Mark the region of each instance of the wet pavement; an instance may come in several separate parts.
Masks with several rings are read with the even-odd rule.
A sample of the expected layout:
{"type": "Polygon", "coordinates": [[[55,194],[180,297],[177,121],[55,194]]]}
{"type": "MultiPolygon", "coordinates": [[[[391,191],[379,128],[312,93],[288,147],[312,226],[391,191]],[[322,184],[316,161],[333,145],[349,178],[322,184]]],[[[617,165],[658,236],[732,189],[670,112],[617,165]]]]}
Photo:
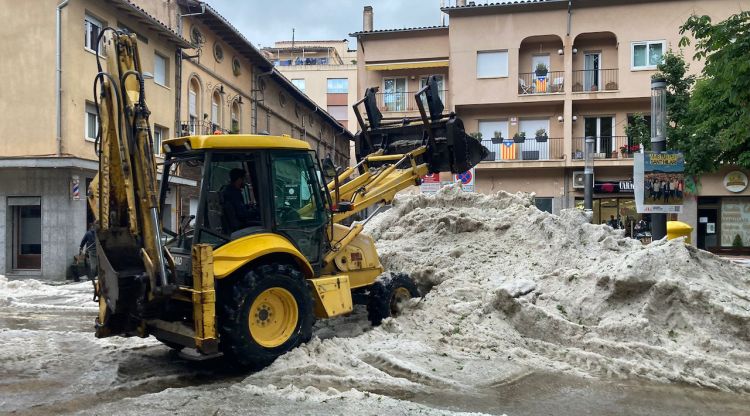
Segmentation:
{"type": "MultiPolygon", "coordinates": [[[[0,301],[0,414],[49,415],[88,410],[99,404],[185,386],[200,386],[209,390],[229,386],[244,379],[244,375],[230,372],[215,362],[194,363],[180,359],[173,351],[153,340],[112,338],[98,341],[93,335],[94,305],[83,308],[74,306],[76,302],[68,302],[53,293],[49,295],[30,295],[19,301],[0,301]]],[[[451,411],[471,411],[491,414],[532,415],[750,415],[750,396],[686,386],[649,383],[639,381],[586,379],[555,374],[531,373],[524,377],[469,394],[446,391],[439,394],[413,394],[394,393],[393,397],[451,411]]],[[[316,335],[327,339],[337,333],[353,336],[366,329],[365,316],[361,313],[317,326],[316,335]]],[[[78,285],[63,294],[84,301],[90,288],[78,285]]]]}

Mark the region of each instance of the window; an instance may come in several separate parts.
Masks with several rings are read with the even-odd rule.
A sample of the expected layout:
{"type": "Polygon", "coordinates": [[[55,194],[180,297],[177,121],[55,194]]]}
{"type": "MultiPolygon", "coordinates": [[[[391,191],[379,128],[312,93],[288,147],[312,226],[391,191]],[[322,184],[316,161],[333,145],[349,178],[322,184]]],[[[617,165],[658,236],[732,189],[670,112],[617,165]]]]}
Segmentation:
{"type": "Polygon", "coordinates": [[[329,78],[327,81],[327,93],[348,93],[348,79],[344,78],[329,78]]]}
{"type": "Polygon", "coordinates": [[[407,86],[407,82],[406,78],[384,78],[383,99],[383,103],[386,111],[406,111],[409,98],[406,90],[407,86]]]}
{"type": "Polygon", "coordinates": [[[272,154],[272,182],[274,186],[273,196],[274,206],[274,216],[277,227],[290,238],[311,263],[317,262],[321,255],[323,228],[327,220],[320,192],[320,186],[317,181],[320,176],[317,166],[313,161],[314,152],[280,152],[272,154]]]}
{"type": "Polygon", "coordinates": [[[85,15],[84,25],[85,33],[85,48],[93,52],[99,50],[99,54],[101,55],[103,50],[101,43],[98,49],[95,45],[98,39],[100,33],[104,25],[101,21],[89,15],[85,15]]]}
{"type": "Polygon", "coordinates": [[[655,69],[658,64],[661,63],[665,47],[665,41],[642,41],[631,43],[631,54],[632,58],[631,65],[631,69],[655,69]]]}
{"type": "Polygon", "coordinates": [[[292,79],[291,81],[295,87],[297,87],[300,91],[305,92],[305,79],[292,79]]]}
{"type": "Polygon", "coordinates": [[[85,107],[85,137],[87,140],[94,141],[98,133],[99,124],[96,107],[93,103],[86,102],[85,107]]]}
{"type": "Polygon", "coordinates": [[[164,127],[158,125],[154,125],[153,134],[153,144],[154,148],[153,151],[155,155],[161,154],[161,145],[164,139],[168,138],[168,129],[164,127]]]}
{"type": "Polygon", "coordinates": [[[348,121],[348,105],[328,105],[327,108],[328,113],[332,116],[338,121],[348,121]]]}
{"type": "Polygon", "coordinates": [[[534,203],[536,207],[537,208],[541,211],[545,211],[551,213],[552,213],[552,198],[539,197],[535,197],[534,199],[534,203]]]}
{"type": "Polygon", "coordinates": [[[222,47],[221,46],[218,42],[216,42],[213,49],[214,57],[217,62],[222,62],[224,56],[222,47]]]}
{"type": "Polygon", "coordinates": [[[218,92],[214,92],[212,99],[211,111],[212,131],[211,133],[214,133],[214,131],[220,129],[220,118],[219,120],[220,114],[220,96],[218,92]]]}
{"type": "Polygon", "coordinates": [[[157,53],[155,53],[154,58],[154,82],[158,84],[166,87],[168,78],[167,76],[168,68],[168,60],[164,57],[157,53]]]}
{"type": "Polygon", "coordinates": [[[479,51],[477,54],[477,78],[485,78],[508,77],[508,51],[479,51]]]}
{"type": "Polygon", "coordinates": [[[230,116],[231,120],[231,134],[238,134],[240,131],[240,109],[238,101],[233,101],[231,108],[231,112],[230,116]]]}
{"type": "Polygon", "coordinates": [[[190,135],[193,135],[197,134],[198,128],[198,117],[197,113],[198,101],[199,97],[198,96],[200,90],[200,86],[196,78],[192,78],[190,82],[190,87],[188,97],[188,111],[189,121],[188,130],[190,135]]]}
{"type": "Polygon", "coordinates": [[[232,65],[233,73],[235,76],[239,76],[241,73],[241,65],[239,59],[236,57],[234,57],[232,61],[232,65]]]}

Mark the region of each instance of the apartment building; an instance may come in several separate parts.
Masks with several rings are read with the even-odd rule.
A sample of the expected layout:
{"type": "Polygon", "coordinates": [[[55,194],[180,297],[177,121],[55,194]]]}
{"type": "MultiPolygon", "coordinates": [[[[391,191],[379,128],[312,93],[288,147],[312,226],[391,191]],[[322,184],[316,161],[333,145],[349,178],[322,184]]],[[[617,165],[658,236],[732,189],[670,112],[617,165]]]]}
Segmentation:
{"type": "Polygon", "coordinates": [[[276,41],[273,47],[264,47],[262,51],[268,59],[272,61],[280,73],[286,76],[301,91],[325,109],[343,125],[353,132],[357,131],[358,127],[351,105],[357,100],[357,79],[356,50],[349,49],[347,40],[293,40],[293,41],[276,41]]]}
{"type": "MultiPolygon", "coordinates": [[[[164,138],[188,134],[210,134],[227,132],[285,134],[306,140],[323,155],[334,154],[341,165],[347,164],[351,134],[333,117],[294,87],[267,59],[225,19],[204,3],[179,0],[39,0],[24,2],[13,2],[0,10],[3,19],[0,69],[5,85],[0,103],[0,225],[0,274],[63,279],[89,222],[93,219],[86,202],[87,185],[97,172],[98,162],[94,144],[98,128],[93,98],[93,86],[96,73],[96,40],[103,27],[121,28],[137,34],[143,70],[151,75],[145,84],[156,153],[164,138]]],[[[175,230],[180,217],[196,211],[198,172],[181,172],[170,183],[163,218],[166,225],[175,230]]]]}
{"type": "MultiPolygon", "coordinates": [[[[490,155],[475,168],[476,190],[480,192],[515,191],[535,192],[537,207],[552,212],[583,205],[583,185],[582,181],[584,137],[595,136],[595,187],[594,222],[604,222],[614,215],[630,226],[643,217],[635,212],[633,190],[633,147],[624,130],[635,113],[650,114],[650,79],[666,50],[678,50],[679,27],[692,14],[706,14],[719,21],[750,6],[748,0],[549,0],[479,4],[458,0],[454,6],[441,8],[449,17],[449,26],[375,30],[372,26],[373,9],[364,9],[362,31],[352,34],[358,41],[358,91],[377,85],[380,89],[378,101],[384,116],[417,115],[412,96],[430,74],[438,74],[443,83],[442,92],[446,108],[456,112],[463,120],[469,133],[480,133],[490,155]]],[[[747,173],[729,166],[722,171],[702,177],[696,194],[687,198],[681,218],[695,227],[693,238],[703,248],[720,250],[731,244],[731,235],[743,220],[733,214],[738,208],[750,213],[750,189],[734,192],[725,186],[727,176],[744,178],[747,173]]],[[[691,62],[691,72],[699,73],[702,62],[691,62]]],[[[689,48],[683,52],[688,59],[694,52],[689,48]]]]}

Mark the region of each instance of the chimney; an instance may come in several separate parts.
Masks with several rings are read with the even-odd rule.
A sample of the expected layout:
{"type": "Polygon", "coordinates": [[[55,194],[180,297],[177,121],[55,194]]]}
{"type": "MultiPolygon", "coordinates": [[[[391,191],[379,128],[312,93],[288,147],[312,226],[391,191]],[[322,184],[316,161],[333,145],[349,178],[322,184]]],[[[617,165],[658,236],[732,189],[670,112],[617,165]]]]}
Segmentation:
{"type": "Polygon", "coordinates": [[[459,7],[466,6],[466,0],[456,0],[456,6],[459,7]]]}
{"type": "Polygon", "coordinates": [[[364,6],[363,17],[363,31],[365,32],[369,32],[373,30],[373,10],[372,6],[364,6]]]}

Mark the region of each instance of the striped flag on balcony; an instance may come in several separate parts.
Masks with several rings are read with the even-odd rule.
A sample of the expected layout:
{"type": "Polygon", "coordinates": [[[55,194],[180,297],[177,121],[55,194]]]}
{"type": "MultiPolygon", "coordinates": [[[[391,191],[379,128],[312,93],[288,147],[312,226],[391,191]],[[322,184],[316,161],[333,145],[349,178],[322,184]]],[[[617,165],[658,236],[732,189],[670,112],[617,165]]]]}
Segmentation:
{"type": "Polygon", "coordinates": [[[517,147],[514,141],[510,140],[504,140],[501,149],[501,160],[516,160],[517,147]]]}

